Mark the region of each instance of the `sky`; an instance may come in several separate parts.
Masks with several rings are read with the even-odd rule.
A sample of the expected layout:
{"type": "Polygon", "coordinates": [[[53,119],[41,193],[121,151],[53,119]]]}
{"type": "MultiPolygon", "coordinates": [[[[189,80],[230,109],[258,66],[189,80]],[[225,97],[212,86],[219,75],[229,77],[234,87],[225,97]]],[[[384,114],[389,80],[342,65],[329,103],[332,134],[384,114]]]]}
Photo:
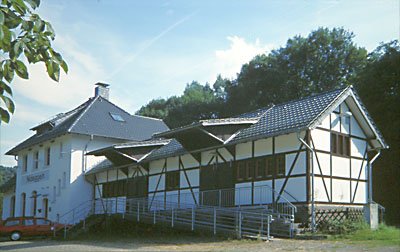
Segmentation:
{"type": "Polygon", "coordinates": [[[258,54],[267,53],[284,45],[288,39],[296,35],[307,36],[311,31],[321,27],[342,27],[355,33],[354,42],[372,52],[380,43],[399,39],[400,23],[400,5],[398,0],[374,1],[343,1],[329,0],[323,1],[287,0],[283,1],[213,0],[190,1],[186,0],[150,0],[43,0],[38,10],[41,17],[51,23],[56,32],[56,38],[52,46],[62,54],[69,67],[68,75],[62,73],[60,83],[53,82],[47,75],[44,64],[29,65],[29,80],[15,79],[12,84],[16,109],[10,123],[0,125],[0,164],[8,166],[16,165],[15,157],[3,155],[7,151],[33,134],[29,129],[52,116],[76,107],[94,95],[94,83],[101,82],[110,83],[110,100],[132,114],[153,99],[181,94],[187,84],[194,80],[204,84],[214,82],[218,74],[226,78],[235,78],[242,65],[258,54]]]}

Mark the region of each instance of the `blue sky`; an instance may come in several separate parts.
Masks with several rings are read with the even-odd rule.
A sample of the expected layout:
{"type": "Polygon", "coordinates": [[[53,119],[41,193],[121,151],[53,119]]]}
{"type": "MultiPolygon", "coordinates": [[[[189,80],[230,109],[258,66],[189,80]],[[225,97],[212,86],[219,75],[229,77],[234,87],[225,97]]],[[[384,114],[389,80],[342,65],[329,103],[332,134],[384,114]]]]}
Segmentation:
{"type": "Polygon", "coordinates": [[[196,80],[202,83],[213,82],[219,73],[228,78],[234,78],[242,65],[259,53],[267,53],[272,49],[284,46],[287,39],[299,34],[305,36],[319,27],[343,27],[355,33],[355,42],[371,51],[380,43],[399,38],[399,1],[288,1],[250,1],[246,0],[190,1],[88,0],[52,0],[42,2],[38,13],[46,20],[51,22],[57,34],[54,46],[65,57],[70,69],[68,75],[62,75],[60,83],[56,83],[46,76],[45,68],[41,63],[29,67],[30,77],[28,81],[17,79],[13,82],[14,97],[17,107],[9,125],[1,124],[0,165],[16,165],[15,159],[2,154],[34,133],[28,129],[58,113],[68,111],[93,96],[94,83],[101,81],[111,84],[110,100],[123,108],[132,114],[152,99],[181,94],[187,83],[196,80]]]}

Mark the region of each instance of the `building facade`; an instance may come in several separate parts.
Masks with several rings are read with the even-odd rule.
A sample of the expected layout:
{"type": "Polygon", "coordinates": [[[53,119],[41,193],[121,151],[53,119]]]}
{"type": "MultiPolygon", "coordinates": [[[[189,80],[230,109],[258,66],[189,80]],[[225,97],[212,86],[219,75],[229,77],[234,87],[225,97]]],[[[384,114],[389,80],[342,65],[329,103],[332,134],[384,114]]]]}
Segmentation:
{"type": "Polygon", "coordinates": [[[116,207],[115,201],[123,202],[135,197],[147,197],[151,209],[164,208],[171,202],[184,206],[201,205],[214,205],[226,207],[249,207],[263,205],[278,205],[284,202],[289,202],[296,206],[301,219],[307,217],[312,204],[317,208],[360,208],[372,201],[371,178],[372,163],[380,151],[388,147],[354,90],[350,87],[262,109],[232,118],[205,120],[155,135],[153,142],[147,142],[116,145],[93,152],[88,154],[107,157],[110,162],[91,170],[85,175],[95,184],[96,190],[95,198],[109,202],[108,212],[124,211],[124,206],[116,207]],[[115,148],[132,157],[140,157],[140,159],[128,160],[108,158],[115,148]]]}
{"type": "Polygon", "coordinates": [[[92,166],[103,159],[85,155],[87,152],[117,143],[144,140],[151,137],[153,133],[164,131],[169,129],[161,120],[131,115],[109,101],[107,84],[98,83],[95,92],[95,96],[73,110],[59,114],[33,128],[35,134],[6,153],[17,157],[18,163],[16,178],[15,191],[6,193],[5,202],[2,219],[12,216],[30,216],[45,217],[56,221],[65,213],[79,205],[93,199],[93,185],[85,179],[85,172],[92,166]],[[9,205],[10,197],[14,197],[14,206],[9,205]],[[15,210],[9,212],[10,208],[15,210]]]}

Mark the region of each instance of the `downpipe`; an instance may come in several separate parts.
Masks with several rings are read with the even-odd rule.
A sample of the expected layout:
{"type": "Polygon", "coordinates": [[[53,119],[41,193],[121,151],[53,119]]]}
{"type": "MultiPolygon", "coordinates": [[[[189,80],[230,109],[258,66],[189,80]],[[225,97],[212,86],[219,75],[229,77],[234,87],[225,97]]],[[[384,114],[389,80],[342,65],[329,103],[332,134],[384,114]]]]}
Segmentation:
{"type": "Polygon", "coordinates": [[[87,157],[86,155],[88,147],[91,141],[93,141],[94,137],[93,135],[90,135],[89,141],[86,144],[82,153],[82,173],[84,173],[87,169],[87,157]]]}
{"type": "Polygon", "coordinates": [[[380,156],[381,150],[378,150],[377,154],[369,161],[368,168],[368,188],[368,198],[369,203],[371,203],[373,202],[372,191],[372,165],[375,160],[380,156]]]}
{"type": "Polygon", "coordinates": [[[300,136],[300,132],[297,133],[298,139],[304,146],[311,151],[311,184],[312,182],[311,191],[311,223],[312,233],[315,233],[316,224],[315,209],[314,189],[314,165],[313,159],[314,155],[314,149],[305,142],[300,136]]]}

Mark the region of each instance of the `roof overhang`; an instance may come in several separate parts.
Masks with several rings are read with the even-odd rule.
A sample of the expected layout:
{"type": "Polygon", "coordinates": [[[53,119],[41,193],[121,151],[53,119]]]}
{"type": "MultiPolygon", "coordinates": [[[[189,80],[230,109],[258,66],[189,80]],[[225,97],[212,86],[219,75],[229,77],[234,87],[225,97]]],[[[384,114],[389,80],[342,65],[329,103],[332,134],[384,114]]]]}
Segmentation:
{"type": "Polygon", "coordinates": [[[352,86],[349,86],[319,115],[312,121],[308,128],[313,129],[317,127],[329,114],[333,112],[336,107],[343,102],[345,102],[355,118],[366,135],[367,138],[373,146],[371,147],[374,149],[385,149],[390,148],[385,142],[375,124],[370,117],[364,106],[354,91],[353,92],[352,86]]]}

